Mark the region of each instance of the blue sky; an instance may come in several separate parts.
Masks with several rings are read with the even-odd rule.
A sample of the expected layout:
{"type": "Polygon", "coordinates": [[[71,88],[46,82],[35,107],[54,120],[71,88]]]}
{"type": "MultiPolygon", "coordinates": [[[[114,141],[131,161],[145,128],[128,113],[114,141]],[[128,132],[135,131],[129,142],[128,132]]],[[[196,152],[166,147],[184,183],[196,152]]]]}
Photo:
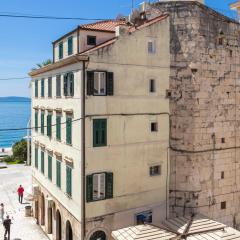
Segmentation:
{"type": "MultiPolygon", "coordinates": [[[[0,18],[0,24],[1,28],[0,33],[1,44],[0,45],[0,79],[4,78],[19,77],[25,77],[29,71],[35,64],[52,57],[52,47],[51,42],[67,32],[71,30],[79,24],[86,23],[82,21],[62,20],[36,20],[30,19],[0,18]]],[[[13,0],[9,1],[0,1],[0,13],[19,13],[39,15],[64,16],[92,18],[115,18],[119,13],[128,14],[131,8],[131,0],[93,0],[89,1],[79,0],[43,0],[39,1],[27,0],[13,0]]],[[[9,80],[7,81],[0,81],[0,96],[29,96],[29,80],[9,80]]],[[[206,0],[206,5],[222,10],[226,14],[230,15],[228,4],[234,0],[206,0]]],[[[135,7],[144,0],[134,0],[135,7]]]]}

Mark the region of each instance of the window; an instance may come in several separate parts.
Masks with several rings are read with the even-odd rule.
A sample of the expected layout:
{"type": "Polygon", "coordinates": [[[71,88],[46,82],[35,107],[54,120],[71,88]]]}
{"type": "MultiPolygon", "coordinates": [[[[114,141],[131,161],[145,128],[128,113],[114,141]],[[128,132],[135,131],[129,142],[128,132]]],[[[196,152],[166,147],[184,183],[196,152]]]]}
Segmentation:
{"type": "Polygon", "coordinates": [[[41,134],[44,134],[44,112],[41,112],[41,134]]]}
{"type": "Polygon", "coordinates": [[[52,96],[52,77],[49,77],[48,80],[48,97],[51,98],[52,96]]]}
{"type": "Polygon", "coordinates": [[[51,180],[52,180],[52,156],[50,155],[48,155],[48,179],[51,180]]]}
{"type": "Polygon", "coordinates": [[[35,80],[34,85],[35,83],[35,98],[39,97],[38,96],[38,80],[35,80]]]}
{"type": "Polygon", "coordinates": [[[38,149],[39,148],[35,147],[35,168],[38,169],[38,149]]]}
{"type": "Polygon", "coordinates": [[[149,86],[149,90],[151,93],[156,92],[156,84],[154,79],[150,79],[149,86]]]}
{"type": "Polygon", "coordinates": [[[72,144],[72,117],[67,116],[69,117],[66,118],[66,143],[70,145],[72,144]]]}
{"type": "Polygon", "coordinates": [[[107,144],[107,120],[105,119],[94,119],[93,122],[93,147],[97,147],[106,146],[107,144]]]}
{"type": "Polygon", "coordinates": [[[151,132],[157,132],[158,130],[158,123],[156,122],[151,122],[151,132]]]}
{"type": "Polygon", "coordinates": [[[45,85],[44,87],[44,79],[41,79],[41,97],[44,97],[45,93],[44,92],[45,85]]]}
{"type": "Polygon", "coordinates": [[[223,175],[225,175],[223,170],[221,173],[221,179],[224,179],[225,176],[223,175]]]}
{"type": "Polygon", "coordinates": [[[92,36],[88,35],[87,38],[87,45],[91,45],[95,46],[96,44],[96,36],[92,36]]]}
{"type": "Polygon", "coordinates": [[[66,192],[68,196],[72,196],[72,168],[68,166],[66,166],[66,192]]]}
{"type": "Polygon", "coordinates": [[[224,209],[226,209],[226,201],[222,202],[221,203],[221,207],[222,211],[224,209]]]}
{"type": "Polygon", "coordinates": [[[148,223],[152,223],[152,211],[145,211],[147,212],[143,212],[136,215],[136,224],[138,225],[148,223]]]}
{"type": "Polygon", "coordinates": [[[114,76],[113,72],[97,71],[88,71],[87,74],[87,95],[103,96],[107,95],[111,96],[113,95],[114,81],[114,76]]]}
{"type": "Polygon", "coordinates": [[[225,138],[221,138],[221,143],[225,143],[225,138]]]}
{"type": "Polygon", "coordinates": [[[64,75],[64,96],[74,96],[74,74],[71,72],[64,75]]]}
{"type": "Polygon", "coordinates": [[[63,42],[60,42],[59,45],[59,59],[62,59],[63,57],[63,42]]]}
{"type": "Polygon", "coordinates": [[[148,53],[150,54],[154,54],[156,52],[155,41],[154,40],[150,40],[149,42],[148,40],[148,53]]]}
{"type": "Polygon", "coordinates": [[[107,236],[106,236],[105,232],[101,231],[97,231],[95,232],[91,235],[90,240],[107,240],[107,236]]]}
{"type": "Polygon", "coordinates": [[[47,117],[47,135],[48,137],[52,137],[52,114],[48,114],[47,117]]]}
{"type": "Polygon", "coordinates": [[[92,175],[88,175],[87,178],[86,185],[87,183],[87,202],[96,201],[100,200],[113,198],[113,173],[109,172],[107,173],[97,173],[92,175]]]}
{"type": "Polygon", "coordinates": [[[68,55],[72,55],[73,53],[73,37],[72,36],[68,38],[68,55]]]}
{"type": "Polygon", "coordinates": [[[45,171],[45,162],[44,155],[44,151],[41,151],[41,171],[43,175],[45,171]]]}
{"type": "Polygon", "coordinates": [[[61,163],[58,159],[56,162],[56,183],[59,188],[61,188],[61,163]]]}
{"type": "Polygon", "coordinates": [[[149,168],[150,172],[150,176],[154,176],[161,175],[161,166],[159,165],[155,165],[157,166],[152,166],[149,168]]]}
{"type": "Polygon", "coordinates": [[[35,130],[37,133],[38,129],[38,111],[35,111],[35,130]]]}
{"type": "Polygon", "coordinates": [[[56,78],[56,95],[57,97],[61,97],[61,75],[57,75],[56,78]]]}
{"type": "Polygon", "coordinates": [[[61,117],[62,116],[58,115],[56,117],[56,139],[60,141],[61,141],[61,117]]]}

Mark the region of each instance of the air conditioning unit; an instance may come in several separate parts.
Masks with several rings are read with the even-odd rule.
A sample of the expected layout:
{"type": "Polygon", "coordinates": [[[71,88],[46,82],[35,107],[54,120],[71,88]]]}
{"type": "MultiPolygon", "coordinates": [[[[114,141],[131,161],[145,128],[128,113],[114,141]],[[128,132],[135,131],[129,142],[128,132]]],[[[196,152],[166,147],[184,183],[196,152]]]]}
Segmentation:
{"type": "Polygon", "coordinates": [[[40,189],[39,185],[34,185],[32,186],[33,190],[33,196],[36,197],[40,195],[40,189]]]}

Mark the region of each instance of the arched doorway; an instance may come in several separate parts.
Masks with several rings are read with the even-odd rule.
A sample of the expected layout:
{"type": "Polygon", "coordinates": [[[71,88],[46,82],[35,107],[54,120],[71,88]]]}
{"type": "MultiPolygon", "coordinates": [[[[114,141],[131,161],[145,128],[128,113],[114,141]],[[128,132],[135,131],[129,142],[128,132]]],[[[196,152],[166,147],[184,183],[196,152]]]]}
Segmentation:
{"type": "Polygon", "coordinates": [[[73,234],[71,224],[68,220],[66,224],[66,240],[73,240],[73,234]]]}
{"type": "Polygon", "coordinates": [[[105,232],[101,231],[97,231],[95,232],[91,235],[90,240],[106,240],[107,238],[105,232]]]}
{"type": "Polygon", "coordinates": [[[51,206],[49,209],[48,207],[48,234],[52,234],[53,232],[52,225],[53,227],[53,211],[51,206]]]}
{"type": "Polygon", "coordinates": [[[62,223],[61,216],[59,210],[57,210],[56,215],[56,240],[62,240],[62,223]]]}
{"type": "Polygon", "coordinates": [[[43,194],[42,193],[41,200],[41,225],[45,225],[45,199],[43,194]]]}

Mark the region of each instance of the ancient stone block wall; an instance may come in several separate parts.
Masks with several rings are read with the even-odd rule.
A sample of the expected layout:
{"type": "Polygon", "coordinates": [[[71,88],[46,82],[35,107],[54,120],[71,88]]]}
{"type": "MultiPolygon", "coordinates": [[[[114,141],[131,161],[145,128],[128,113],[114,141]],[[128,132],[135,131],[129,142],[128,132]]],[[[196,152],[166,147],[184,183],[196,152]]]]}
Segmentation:
{"type": "Polygon", "coordinates": [[[169,2],[167,3],[157,3],[153,6],[163,12],[169,12],[171,25],[171,69],[170,86],[172,94],[170,104],[171,117],[170,160],[171,164],[170,177],[170,215],[182,215],[192,212],[199,212],[209,217],[238,228],[240,224],[240,117],[240,28],[239,24],[219,14],[202,4],[190,2],[169,2]]]}

